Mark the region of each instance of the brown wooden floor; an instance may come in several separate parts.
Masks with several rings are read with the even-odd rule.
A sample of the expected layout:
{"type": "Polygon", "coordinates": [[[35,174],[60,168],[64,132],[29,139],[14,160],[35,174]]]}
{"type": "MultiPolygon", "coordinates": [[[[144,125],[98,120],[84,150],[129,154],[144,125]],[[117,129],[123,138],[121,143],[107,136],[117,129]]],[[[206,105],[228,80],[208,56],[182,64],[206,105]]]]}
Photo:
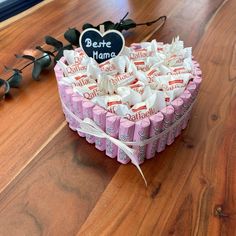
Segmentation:
{"type": "Polygon", "coordinates": [[[69,27],[76,26],[79,30],[85,22],[97,24],[107,20],[119,21],[129,11],[129,17],[139,22],[155,19],[161,15],[168,15],[167,23],[159,32],[155,25],[148,27],[139,27],[125,34],[127,44],[155,38],[160,41],[168,42],[177,35],[186,42],[186,46],[193,46],[195,58],[200,62],[204,77],[204,81],[188,127],[174,143],[154,159],[145,162],[142,168],[149,184],[146,189],[137,170],[131,165],[121,165],[98,151],[68,128],[62,113],[53,71],[43,74],[40,82],[32,81],[28,70],[20,89],[13,91],[11,98],[0,104],[0,236],[47,235],[53,236],[88,235],[208,235],[236,235],[236,110],[236,0],[230,0],[181,0],[113,1],[58,0],[48,1],[32,10],[0,25],[0,65],[16,65],[15,54],[42,44],[44,36],[48,34],[62,39],[63,32],[69,27]]]}

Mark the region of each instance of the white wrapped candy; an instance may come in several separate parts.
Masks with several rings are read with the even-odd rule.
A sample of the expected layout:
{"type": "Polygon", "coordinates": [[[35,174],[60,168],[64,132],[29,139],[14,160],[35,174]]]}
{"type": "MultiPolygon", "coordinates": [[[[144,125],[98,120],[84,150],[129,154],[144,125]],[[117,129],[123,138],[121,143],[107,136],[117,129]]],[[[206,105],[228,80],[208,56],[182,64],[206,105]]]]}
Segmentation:
{"type": "Polygon", "coordinates": [[[188,73],[184,74],[172,75],[168,75],[158,76],[154,78],[154,84],[156,84],[156,88],[159,90],[165,91],[169,91],[173,90],[177,88],[185,88],[187,85],[189,81],[192,77],[192,74],[188,73]]]}
{"type": "Polygon", "coordinates": [[[88,84],[81,87],[82,86],[73,86],[73,91],[79,94],[85,98],[90,100],[97,96],[101,95],[101,92],[100,92],[96,83],[92,83],[94,84],[88,84]]]}
{"type": "Polygon", "coordinates": [[[104,72],[105,73],[108,75],[114,75],[119,73],[125,73],[125,71],[129,64],[129,61],[127,56],[116,56],[118,57],[111,58],[111,59],[99,64],[99,67],[102,73],[104,72]]]}
{"type": "Polygon", "coordinates": [[[78,49],[76,50],[64,50],[63,52],[63,56],[64,56],[66,61],[69,65],[81,63],[82,59],[87,57],[87,56],[83,50],[82,49],[78,49]]]}
{"type": "Polygon", "coordinates": [[[147,86],[143,83],[139,81],[136,82],[136,83],[126,86],[120,87],[117,89],[117,93],[122,97],[122,101],[130,105],[131,106],[146,100],[149,97],[153,94],[153,92],[150,87],[151,86],[147,86]]]}
{"type": "Polygon", "coordinates": [[[58,62],[63,71],[65,76],[75,76],[82,73],[89,73],[88,69],[88,65],[93,65],[97,64],[95,60],[84,55],[79,58],[81,59],[77,59],[80,57],[76,57],[76,52],[78,55],[78,52],[70,50],[65,50],[64,54],[67,56],[67,61],[69,57],[70,58],[70,62],[74,62],[68,65],[64,63],[60,60],[58,62]]]}
{"type": "Polygon", "coordinates": [[[144,102],[141,102],[136,104],[131,108],[130,108],[126,105],[119,105],[115,107],[115,110],[116,114],[117,114],[128,119],[128,120],[135,121],[148,117],[154,114],[166,106],[165,98],[164,97],[162,92],[158,91],[155,92],[157,93],[155,93],[144,102]]]}
{"type": "Polygon", "coordinates": [[[86,74],[80,74],[82,75],[75,76],[63,77],[60,81],[59,83],[61,84],[74,86],[79,86],[79,87],[83,86],[87,84],[96,83],[96,81],[92,79],[86,74]]]}
{"type": "Polygon", "coordinates": [[[122,74],[118,74],[114,76],[107,75],[103,73],[98,76],[98,86],[100,90],[105,92],[106,93],[110,94],[114,94],[114,93],[118,87],[128,85],[132,83],[136,78],[135,76],[136,72],[136,69],[133,64],[130,64],[129,69],[128,67],[128,72],[122,74]]]}
{"type": "Polygon", "coordinates": [[[122,98],[118,95],[105,95],[103,96],[98,96],[93,98],[92,101],[98,105],[104,108],[108,111],[114,113],[116,112],[114,110],[116,106],[122,104],[122,98]]]}

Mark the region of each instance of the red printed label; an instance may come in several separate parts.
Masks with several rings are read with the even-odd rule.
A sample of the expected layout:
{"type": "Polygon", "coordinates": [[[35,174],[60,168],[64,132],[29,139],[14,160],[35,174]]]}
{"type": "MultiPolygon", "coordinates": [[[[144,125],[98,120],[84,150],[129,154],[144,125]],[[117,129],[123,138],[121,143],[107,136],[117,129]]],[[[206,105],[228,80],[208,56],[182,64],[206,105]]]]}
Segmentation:
{"type": "Polygon", "coordinates": [[[138,61],[136,62],[133,63],[137,66],[140,65],[145,65],[145,62],[143,61],[138,61]]]}
{"type": "Polygon", "coordinates": [[[135,109],[132,109],[133,112],[136,112],[147,109],[146,105],[144,105],[135,109]]]}
{"type": "Polygon", "coordinates": [[[128,114],[125,116],[128,120],[135,121],[146,118],[146,117],[150,117],[150,116],[155,114],[156,113],[154,109],[152,108],[144,112],[138,112],[135,114],[134,115],[128,114]]]}
{"type": "Polygon", "coordinates": [[[171,85],[181,83],[182,85],[183,81],[182,79],[176,79],[178,80],[173,80],[168,82],[170,86],[171,85]]]}
{"type": "Polygon", "coordinates": [[[120,104],[122,104],[122,102],[120,101],[110,101],[112,102],[107,102],[108,107],[109,106],[112,106],[120,104]]]}
{"type": "Polygon", "coordinates": [[[83,75],[81,76],[76,76],[75,79],[78,80],[85,78],[87,78],[87,75],[83,75]]]}

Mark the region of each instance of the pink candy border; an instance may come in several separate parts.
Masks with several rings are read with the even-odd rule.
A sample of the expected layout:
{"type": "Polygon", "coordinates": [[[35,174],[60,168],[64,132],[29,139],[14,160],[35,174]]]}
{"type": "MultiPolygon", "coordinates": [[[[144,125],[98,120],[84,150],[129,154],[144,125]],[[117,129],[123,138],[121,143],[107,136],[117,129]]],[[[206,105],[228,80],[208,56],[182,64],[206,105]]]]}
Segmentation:
{"type": "MultiPolygon", "coordinates": [[[[167,145],[171,145],[180,134],[183,129],[185,129],[190,118],[191,111],[190,107],[195,100],[199,90],[202,79],[202,73],[199,64],[193,59],[194,69],[194,79],[188,85],[185,91],[169,105],[156,114],[135,122],[129,121],[109,112],[77,94],[73,93],[73,89],[68,86],[58,84],[59,95],[61,100],[70,110],[73,113],[81,119],[88,118],[92,119],[96,124],[108,134],[114,138],[118,138],[122,141],[138,141],[147,139],[158,134],[165,129],[172,125],[184,115],[187,111],[188,113],[185,119],[167,133],[163,135],[157,140],[144,146],[132,148],[137,149],[137,159],[139,164],[141,164],[147,159],[151,159],[158,153],[164,151],[167,145]]],[[[87,142],[94,144],[97,149],[101,151],[105,151],[106,155],[112,158],[117,158],[117,161],[123,164],[127,164],[130,160],[128,156],[114,144],[107,140],[101,138],[97,138],[90,135],[78,132],[79,136],[86,138],[87,142]]],[[[79,123],[62,108],[70,128],[75,131],[80,127],[79,123]]],[[[63,76],[63,72],[57,63],[54,69],[57,81],[59,82],[63,76]]],[[[60,59],[63,61],[66,59],[62,58],[60,59]]]]}

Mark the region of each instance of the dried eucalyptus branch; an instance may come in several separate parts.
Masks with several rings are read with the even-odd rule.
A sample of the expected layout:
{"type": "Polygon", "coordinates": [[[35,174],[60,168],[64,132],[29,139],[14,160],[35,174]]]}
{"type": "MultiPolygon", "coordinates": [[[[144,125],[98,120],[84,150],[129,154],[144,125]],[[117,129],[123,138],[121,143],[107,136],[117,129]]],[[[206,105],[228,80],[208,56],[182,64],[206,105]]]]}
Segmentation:
{"type": "MultiPolygon", "coordinates": [[[[32,70],[32,79],[39,80],[39,77],[42,71],[48,68],[53,62],[52,58],[54,58],[54,62],[58,61],[63,55],[63,50],[71,50],[75,48],[80,46],[79,43],[80,32],[75,28],[69,28],[64,34],[64,38],[70,43],[67,45],[65,45],[60,41],[50,36],[45,36],[45,43],[51,46],[55,49],[51,51],[45,50],[40,46],[34,47],[43,55],[37,58],[31,55],[14,55],[18,59],[22,59],[30,61],[21,68],[13,68],[5,66],[5,71],[12,71],[12,75],[5,80],[0,78],[0,99],[4,99],[5,95],[9,94],[11,88],[18,88],[23,77],[23,70],[27,68],[28,66],[33,65],[32,70]]],[[[124,17],[118,23],[114,23],[111,21],[106,21],[96,26],[89,23],[84,24],[82,28],[84,30],[88,28],[94,28],[99,30],[100,25],[104,25],[105,31],[112,29],[117,30],[121,32],[125,30],[128,30],[135,27],[144,25],[149,26],[161,20],[165,23],[166,19],[166,16],[162,16],[152,21],[148,22],[140,23],[136,23],[131,19],[126,19],[129,13],[126,13],[124,17]]]]}

